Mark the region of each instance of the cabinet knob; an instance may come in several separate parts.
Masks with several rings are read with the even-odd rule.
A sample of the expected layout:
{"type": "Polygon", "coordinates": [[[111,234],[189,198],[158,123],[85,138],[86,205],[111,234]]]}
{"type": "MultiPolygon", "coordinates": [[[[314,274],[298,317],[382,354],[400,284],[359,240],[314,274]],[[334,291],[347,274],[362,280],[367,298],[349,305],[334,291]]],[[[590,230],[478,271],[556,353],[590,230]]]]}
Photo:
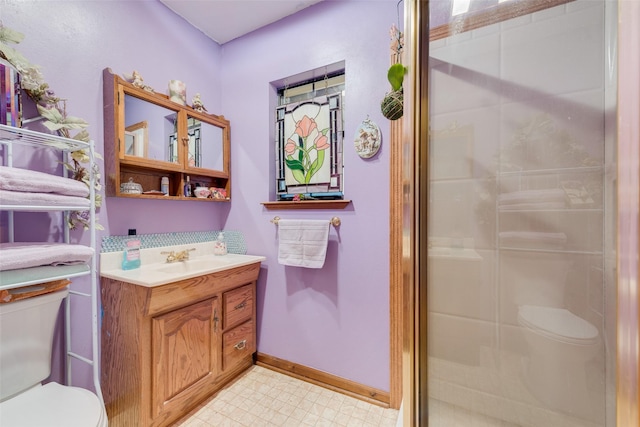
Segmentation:
{"type": "Polygon", "coordinates": [[[234,307],[235,310],[243,309],[246,305],[246,301],[244,301],[234,307]]]}
{"type": "Polygon", "coordinates": [[[243,350],[246,346],[246,339],[241,341],[234,346],[237,350],[243,350]]]}

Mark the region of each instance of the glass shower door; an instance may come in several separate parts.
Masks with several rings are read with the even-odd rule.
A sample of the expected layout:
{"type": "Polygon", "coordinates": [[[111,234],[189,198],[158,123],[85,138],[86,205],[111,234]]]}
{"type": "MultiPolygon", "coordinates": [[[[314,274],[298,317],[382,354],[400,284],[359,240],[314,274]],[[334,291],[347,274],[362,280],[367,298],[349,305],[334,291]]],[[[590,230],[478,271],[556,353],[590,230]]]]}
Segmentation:
{"type": "Polygon", "coordinates": [[[615,426],[615,365],[609,355],[615,354],[614,217],[615,75],[609,54],[614,32],[610,2],[587,0],[545,2],[523,1],[453,1],[430,1],[429,104],[430,138],[429,143],[428,284],[429,426],[615,426]]]}

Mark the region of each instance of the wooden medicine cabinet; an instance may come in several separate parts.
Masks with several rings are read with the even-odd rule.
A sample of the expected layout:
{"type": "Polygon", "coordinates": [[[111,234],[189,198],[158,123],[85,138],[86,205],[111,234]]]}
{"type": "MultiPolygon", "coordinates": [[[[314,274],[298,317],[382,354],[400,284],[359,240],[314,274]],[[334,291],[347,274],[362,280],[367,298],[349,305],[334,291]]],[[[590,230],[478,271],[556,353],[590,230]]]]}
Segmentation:
{"type": "Polygon", "coordinates": [[[224,117],[200,112],[191,107],[173,102],[168,96],[137,87],[107,69],[103,70],[104,98],[104,157],[106,173],[106,195],[122,197],[189,200],[228,201],[230,197],[230,124],[224,117]],[[192,187],[199,186],[218,189],[218,198],[197,199],[193,197],[184,197],[184,187],[188,177],[192,187]],[[121,191],[121,185],[131,181],[142,186],[142,194],[133,194],[121,191]],[[169,196],[160,193],[162,177],[168,177],[169,196]]]}

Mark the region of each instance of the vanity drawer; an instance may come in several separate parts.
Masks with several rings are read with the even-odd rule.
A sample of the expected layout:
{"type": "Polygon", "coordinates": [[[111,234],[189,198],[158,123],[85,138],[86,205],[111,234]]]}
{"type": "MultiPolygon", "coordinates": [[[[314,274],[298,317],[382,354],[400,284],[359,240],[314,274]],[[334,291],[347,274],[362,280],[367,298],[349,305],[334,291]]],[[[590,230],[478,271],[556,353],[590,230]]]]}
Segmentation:
{"type": "Polygon", "coordinates": [[[223,371],[231,368],[246,357],[255,352],[255,332],[254,321],[250,320],[238,326],[223,334],[223,371]]]}
{"type": "Polygon", "coordinates": [[[226,329],[249,319],[253,316],[254,304],[254,284],[250,284],[224,293],[223,296],[223,327],[226,329]]]}

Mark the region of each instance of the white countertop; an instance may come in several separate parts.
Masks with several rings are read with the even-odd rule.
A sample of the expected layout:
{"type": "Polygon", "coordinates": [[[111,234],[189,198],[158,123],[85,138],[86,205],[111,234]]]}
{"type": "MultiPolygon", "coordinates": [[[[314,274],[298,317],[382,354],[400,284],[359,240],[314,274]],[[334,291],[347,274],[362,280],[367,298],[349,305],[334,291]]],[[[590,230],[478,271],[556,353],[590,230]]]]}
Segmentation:
{"type": "Polygon", "coordinates": [[[146,249],[141,249],[141,267],[130,270],[123,270],[121,266],[123,255],[123,251],[104,253],[100,254],[100,276],[148,287],[153,287],[216,272],[252,264],[266,260],[264,256],[233,254],[218,256],[213,254],[213,242],[184,245],[180,245],[146,249]],[[166,256],[160,253],[171,251],[176,252],[191,248],[196,249],[190,252],[190,260],[166,263],[166,256]]]}

